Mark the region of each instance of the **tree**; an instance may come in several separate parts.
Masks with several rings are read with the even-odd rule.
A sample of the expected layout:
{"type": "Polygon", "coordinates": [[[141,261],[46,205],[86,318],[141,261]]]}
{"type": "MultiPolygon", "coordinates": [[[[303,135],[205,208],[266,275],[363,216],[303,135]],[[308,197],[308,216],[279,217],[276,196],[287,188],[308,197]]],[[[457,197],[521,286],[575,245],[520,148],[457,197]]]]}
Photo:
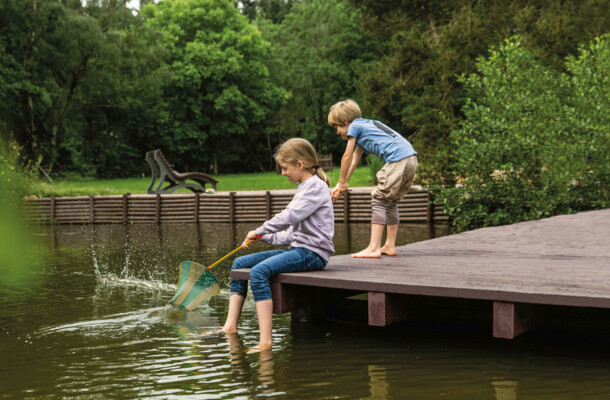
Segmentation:
{"type": "MultiPolygon", "coordinates": [[[[13,134],[30,160],[41,160],[49,172],[58,166],[64,171],[74,171],[89,175],[97,173],[103,176],[134,172],[133,161],[136,150],[124,139],[126,132],[123,128],[139,116],[141,110],[124,108],[131,98],[146,104],[147,93],[139,83],[146,82],[148,90],[154,95],[155,80],[151,70],[156,68],[150,57],[142,57],[147,51],[133,33],[137,19],[122,1],[107,1],[83,6],[81,1],[26,0],[22,1],[8,0],[0,3],[0,64],[3,72],[0,81],[0,93],[9,100],[0,105],[0,115],[6,132],[13,134]],[[123,161],[116,165],[110,159],[123,161]]],[[[149,54],[155,53],[155,46],[150,46],[149,54]]],[[[144,151],[139,154],[140,161],[144,151]]]]}
{"type": "Polygon", "coordinates": [[[162,43],[170,54],[167,69],[169,78],[163,87],[163,96],[166,100],[170,117],[164,129],[173,133],[171,148],[166,151],[176,163],[186,168],[195,167],[201,170],[210,165],[213,172],[239,170],[253,166],[262,166],[260,144],[268,116],[282,105],[287,96],[284,90],[271,83],[264,59],[270,48],[257,29],[228,2],[223,0],[197,0],[175,1],[168,0],[155,5],[148,5],[142,10],[149,26],[163,33],[162,43]]]}
{"type": "Polygon", "coordinates": [[[244,15],[248,17],[249,21],[252,22],[258,18],[262,18],[270,21],[275,24],[281,23],[285,16],[290,12],[292,5],[300,0],[233,0],[238,8],[244,15]]]}
{"type": "Polygon", "coordinates": [[[360,24],[360,14],[345,1],[337,0],[324,1],[320,0],[312,0],[295,4],[280,25],[274,25],[261,19],[257,21],[265,36],[274,46],[273,55],[269,61],[272,75],[277,83],[291,92],[291,98],[275,119],[276,136],[273,141],[278,142],[294,136],[303,137],[311,141],[319,152],[327,153],[335,152],[337,157],[345,146],[328,125],[327,114],[330,106],[336,102],[351,97],[358,97],[355,89],[360,72],[371,58],[373,45],[362,31],[360,24]]]}

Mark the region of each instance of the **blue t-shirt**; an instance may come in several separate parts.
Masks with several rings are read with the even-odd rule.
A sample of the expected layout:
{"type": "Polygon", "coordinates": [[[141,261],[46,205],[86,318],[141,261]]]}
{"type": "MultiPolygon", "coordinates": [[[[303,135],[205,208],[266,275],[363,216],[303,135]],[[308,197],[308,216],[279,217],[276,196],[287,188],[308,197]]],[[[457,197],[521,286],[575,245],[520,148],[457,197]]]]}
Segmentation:
{"type": "Polygon", "coordinates": [[[379,121],[360,118],[358,118],[351,122],[348,128],[347,136],[356,138],[357,145],[367,154],[373,154],[381,158],[387,163],[398,161],[410,156],[417,154],[410,143],[398,133],[379,121]]]}

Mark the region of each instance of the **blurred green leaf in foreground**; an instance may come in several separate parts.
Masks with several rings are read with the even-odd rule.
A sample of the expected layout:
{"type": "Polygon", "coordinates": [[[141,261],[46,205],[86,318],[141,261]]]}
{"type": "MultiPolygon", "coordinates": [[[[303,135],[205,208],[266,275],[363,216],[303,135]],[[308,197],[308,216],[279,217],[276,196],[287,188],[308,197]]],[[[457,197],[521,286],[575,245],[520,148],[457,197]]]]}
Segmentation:
{"type": "Polygon", "coordinates": [[[4,287],[26,286],[37,280],[37,272],[42,264],[42,256],[39,248],[36,244],[30,230],[20,212],[19,201],[30,189],[29,187],[32,183],[31,173],[20,164],[17,145],[11,142],[0,141],[0,281],[4,287]]]}

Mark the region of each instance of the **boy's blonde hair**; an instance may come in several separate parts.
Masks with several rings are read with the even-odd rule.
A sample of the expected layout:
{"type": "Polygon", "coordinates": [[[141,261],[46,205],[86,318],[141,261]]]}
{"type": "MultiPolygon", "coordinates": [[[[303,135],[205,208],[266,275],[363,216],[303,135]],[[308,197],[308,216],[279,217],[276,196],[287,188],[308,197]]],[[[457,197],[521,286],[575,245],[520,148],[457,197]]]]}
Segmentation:
{"type": "Polygon", "coordinates": [[[334,128],[338,126],[343,126],[350,123],[354,120],[362,117],[361,111],[359,106],[355,101],[351,99],[346,99],[348,100],[341,101],[331,106],[328,116],[328,124],[334,128]]]}
{"type": "Polygon", "coordinates": [[[330,179],[318,164],[317,154],[312,144],[305,139],[299,138],[292,138],[280,145],[276,151],[275,156],[276,162],[285,164],[296,165],[297,161],[301,161],[306,169],[314,175],[316,175],[322,179],[326,184],[330,186],[330,179]]]}

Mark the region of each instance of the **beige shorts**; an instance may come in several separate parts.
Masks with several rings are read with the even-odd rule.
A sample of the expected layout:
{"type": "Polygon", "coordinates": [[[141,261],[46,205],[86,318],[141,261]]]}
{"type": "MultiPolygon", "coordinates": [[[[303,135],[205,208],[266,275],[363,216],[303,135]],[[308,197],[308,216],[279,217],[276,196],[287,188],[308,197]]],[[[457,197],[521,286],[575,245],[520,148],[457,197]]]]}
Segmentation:
{"type": "Polygon", "coordinates": [[[377,176],[378,184],[371,194],[373,197],[390,202],[398,202],[408,193],[413,183],[418,164],[417,157],[418,156],[414,155],[398,161],[385,164],[384,167],[380,169],[376,175],[377,176]]]}

